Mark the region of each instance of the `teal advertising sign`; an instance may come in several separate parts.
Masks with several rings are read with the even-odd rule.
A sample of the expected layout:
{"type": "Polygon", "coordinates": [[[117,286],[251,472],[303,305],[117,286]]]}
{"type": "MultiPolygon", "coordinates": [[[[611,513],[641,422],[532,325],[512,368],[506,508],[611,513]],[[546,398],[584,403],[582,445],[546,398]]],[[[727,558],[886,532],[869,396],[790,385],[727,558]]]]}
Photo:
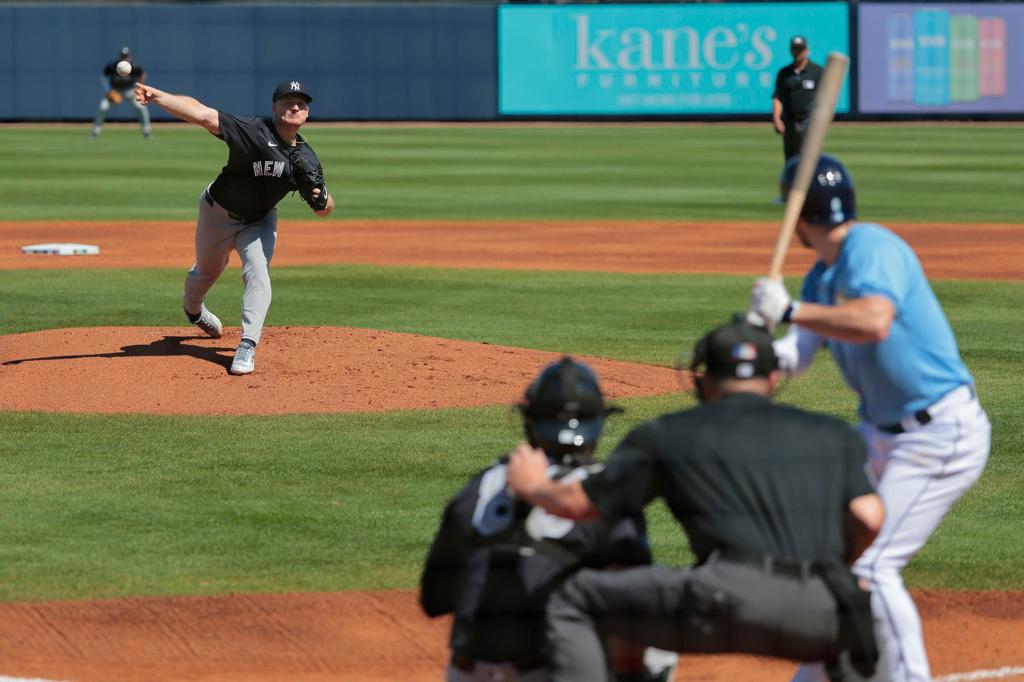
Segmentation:
{"type": "MultiPolygon", "coordinates": [[[[507,115],[562,114],[626,115],[655,114],[769,113],[777,69],[790,62],[789,38],[800,33],[808,39],[812,60],[823,65],[829,51],[849,52],[848,10],[845,2],[794,3],[789,4],[587,5],[534,6],[502,5],[499,9],[499,112],[507,115]]],[[[836,111],[849,111],[848,86],[844,85],[836,111]]]]}

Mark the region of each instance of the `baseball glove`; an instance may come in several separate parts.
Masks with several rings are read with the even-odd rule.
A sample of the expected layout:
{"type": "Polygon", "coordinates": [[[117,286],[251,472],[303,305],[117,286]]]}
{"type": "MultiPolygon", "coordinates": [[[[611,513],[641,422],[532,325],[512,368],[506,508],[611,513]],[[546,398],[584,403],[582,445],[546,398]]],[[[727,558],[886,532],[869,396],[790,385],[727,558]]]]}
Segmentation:
{"type": "Polygon", "coordinates": [[[116,90],[112,89],[108,91],[106,96],[110,103],[115,105],[120,104],[123,100],[123,96],[116,90]]]}
{"type": "Polygon", "coordinates": [[[328,194],[325,186],[323,173],[320,167],[314,168],[308,161],[298,154],[293,154],[291,158],[292,176],[297,186],[300,197],[315,211],[320,211],[326,208],[328,200],[328,194]],[[318,196],[314,196],[313,190],[319,188],[320,192],[318,196]]]}

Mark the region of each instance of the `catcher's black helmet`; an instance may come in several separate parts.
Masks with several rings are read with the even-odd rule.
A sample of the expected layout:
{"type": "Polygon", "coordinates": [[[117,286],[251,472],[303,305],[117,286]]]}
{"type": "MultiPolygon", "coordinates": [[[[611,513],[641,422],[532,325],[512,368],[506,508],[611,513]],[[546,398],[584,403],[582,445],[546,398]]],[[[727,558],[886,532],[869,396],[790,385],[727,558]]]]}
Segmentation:
{"type": "MultiPolygon", "coordinates": [[[[852,178],[848,171],[838,159],[823,154],[819,159],[811,180],[801,214],[806,221],[813,224],[836,226],[856,217],[856,206],[854,186],[852,178]]],[[[780,178],[782,198],[786,198],[793,183],[799,162],[799,156],[794,156],[787,161],[780,178]]]]}
{"type": "Polygon", "coordinates": [[[519,407],[524,417],[527,437],[533,446],[543,448],[548,455],[565,455],[592,449],[600,437],[605,417],[622,409],[605,404],[596,373],[588,366],[567,356],[546,366],[528,387],[519,407]]]}

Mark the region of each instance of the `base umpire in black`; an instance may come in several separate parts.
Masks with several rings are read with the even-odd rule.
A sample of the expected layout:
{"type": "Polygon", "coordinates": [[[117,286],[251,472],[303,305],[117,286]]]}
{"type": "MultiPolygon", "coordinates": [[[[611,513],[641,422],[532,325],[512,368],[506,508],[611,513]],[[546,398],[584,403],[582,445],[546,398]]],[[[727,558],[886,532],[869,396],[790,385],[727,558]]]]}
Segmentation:
{"type": "Polygon", "coordinates": [[[799,660],[826,659],[832,680],[874,679],[877,657],[868,593],[861,590],[848,567],[871,542],[882,525],[883,507],[864,473],[864,443],[849,425],[837,419],[771,403],[770,397],[778,377],[770,333],[737,319],[709,333],[696,345],[692,367],[702,406],[661,416],[634,429],[610,456],[604,469],[581,481],[550,481],[543,476],[545,460],[523,444],[510,457],[509,482],[516,495],[557,515],[578,519],[599,517],[609,521],[639,512],[656,497],[662,497],[688,536],[698,564],[688,569],[652,566],[617,572],[580,571],[550,598],[548,614],[552,680],[604,680],[600,635],[614,634],[641,645],[682,652],[739,652],[799,660]]]}
{"type": "Polygon", "coordinates": [[[784,154],[786,160],[800,153],[803,140],[809,124],[809,119],[816,93],[817,85],[823,74],[823,67],[809,60],[809,49],[806,39],[802,36],[794,36],[790,42],[790,51],[794,61],[778,71],[772,98],[773,125],[776,132],[783,136],[784,154]]]}
{"type": "MultiPolygon", "coordinates": [[[[497,679],[544,682],[547,678],[545,651],[545,608],[549,593],[580,567],[632,566],[651,563],[642,513],[626,514],[612,524],[600,520],[578,523],[548,514],[515,498],[507,487],[507,457],[503,457],[476,476],[447,504],[440,529],[429,552],[421,581],[421,605],[429,616],[454,613],[450,644],[452,655],[447,674],[448,682],[497,679]]],[[[618,409],[605,406],[596,375],[587,365],[565,358],[546,367],[528,387],[521,409],[528,441],[542,453],[541,477],[585,480],[606,415],[618,409]]],[[[619,648],[624,655],[616,666],[634,676],[618,679],[644,679],[642,649],[619,648]]]]}

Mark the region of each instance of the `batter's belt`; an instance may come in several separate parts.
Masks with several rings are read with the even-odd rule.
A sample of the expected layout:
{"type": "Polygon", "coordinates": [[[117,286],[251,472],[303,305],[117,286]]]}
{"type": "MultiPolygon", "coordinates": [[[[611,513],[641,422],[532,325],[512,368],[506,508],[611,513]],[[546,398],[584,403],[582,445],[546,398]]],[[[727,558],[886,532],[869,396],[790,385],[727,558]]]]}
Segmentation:
{"type": "Polygon", "coordinates": [[[895,424],[876,425],[877,430],[893,435],[898,435],[908,431],[912,431],[929,423],[946,410],[957,407],[975,399],[976,395],[972,385],[962,385],[946,394],[927,408],[919,410],[895,424]]]}

